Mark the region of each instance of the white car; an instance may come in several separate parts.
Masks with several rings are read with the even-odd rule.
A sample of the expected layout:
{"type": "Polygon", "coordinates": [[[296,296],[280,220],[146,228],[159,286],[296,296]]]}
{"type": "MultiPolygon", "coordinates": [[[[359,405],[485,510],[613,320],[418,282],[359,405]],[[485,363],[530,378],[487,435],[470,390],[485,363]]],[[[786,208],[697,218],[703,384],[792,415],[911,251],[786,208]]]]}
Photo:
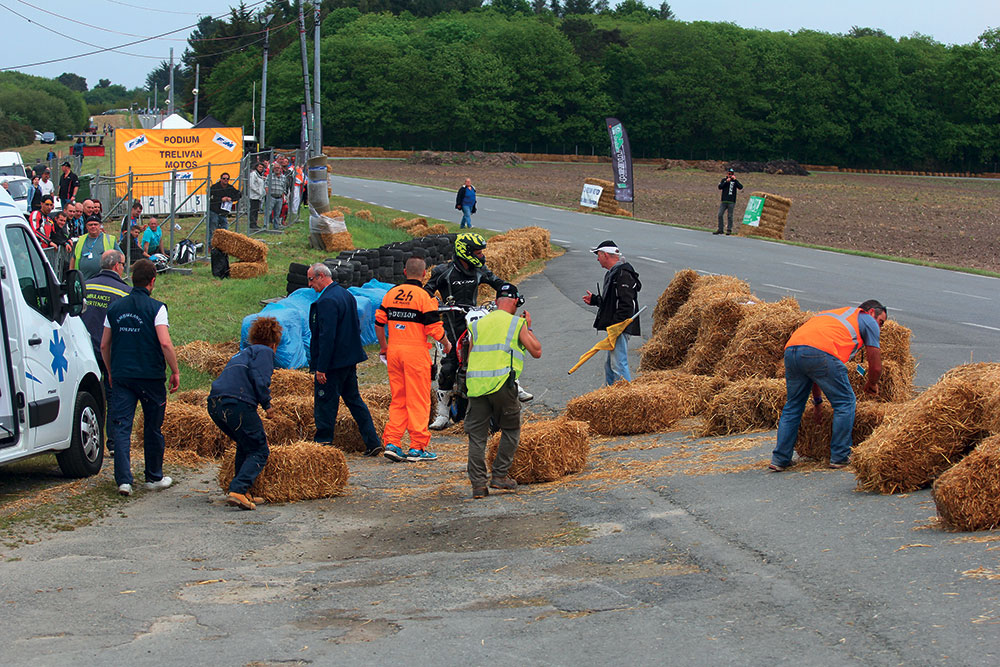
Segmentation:
{"type": "MultiPolygon", "coordinates": [[[[23,177],[13,176],[0,176],[0,183],[6,183],[6,189],[20,212],[27,220],[30,208],[30,202],[27,201],[27,196],[31,183],[29,179],[23,177]]],[[[53,204],[52,215],[62,210],[61,200],[57,196],[53,196],[53,204]]]]}

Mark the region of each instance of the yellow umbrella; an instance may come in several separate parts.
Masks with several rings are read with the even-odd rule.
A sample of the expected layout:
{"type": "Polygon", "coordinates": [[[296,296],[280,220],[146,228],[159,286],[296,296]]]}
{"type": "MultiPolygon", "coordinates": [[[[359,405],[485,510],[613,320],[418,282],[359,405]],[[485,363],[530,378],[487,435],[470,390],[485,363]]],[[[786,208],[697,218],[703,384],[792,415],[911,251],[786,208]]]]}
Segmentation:
{"type": "Polygon", "coordinates": [[[619,323],[607,327],[607,336],[582,355],[579,360],[567,373],[571,374],[599,351],[604,350],[613,350],[617,339],[627,327],[647,306],[643,306],[635,315],[619,323]]]}

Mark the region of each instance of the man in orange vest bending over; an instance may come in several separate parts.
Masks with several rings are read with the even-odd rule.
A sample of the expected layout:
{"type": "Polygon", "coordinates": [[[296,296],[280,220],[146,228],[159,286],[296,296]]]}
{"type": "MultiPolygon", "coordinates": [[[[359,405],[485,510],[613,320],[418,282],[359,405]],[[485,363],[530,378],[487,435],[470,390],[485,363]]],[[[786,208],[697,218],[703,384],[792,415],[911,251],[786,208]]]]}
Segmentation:
{"type": "Polygon", "coordinates": [[[886,308],[877,300],[867,300],[855,309],[850,307],[819,312],[794,332],[785,346],[784,359],[787,398],[779,422],[776,447],[773,451],[769,468],[777,473],[790,467],[804,407],[811,391],[814,404],[815,417],[819,419],[822,400],[820,390],[825,394],[833,409],[830,468],[847,467],[851,448],[856,398],[848,378],[846,364],[863,345],[868,365],[867,379],[863,392],[876,395],[882,368],[880,346],[880,329],[888,317],[886,308]]]}
{"type": "Polygon", "coordinates": [[[431,370],[428,335],[442,342],[445,355],[451,350],[451,344],[446,335],[440,319],[437,301],[422,288],[426,265],[422,258],[412,257],[406,261],[404,272],[406,281],[387,292],[375,315],[376,333],[380,346],[380,352],[386,359],[391,395],[388,419],[383,436],[385,457],[392,461],[422,462],[435,460],[437,456],[428,450],[430,439],[428,427],[430,412],[431,370]],[[406,429],[410,432],[411,445],[407,453],[401,449],[402,437],[406,429]]]}

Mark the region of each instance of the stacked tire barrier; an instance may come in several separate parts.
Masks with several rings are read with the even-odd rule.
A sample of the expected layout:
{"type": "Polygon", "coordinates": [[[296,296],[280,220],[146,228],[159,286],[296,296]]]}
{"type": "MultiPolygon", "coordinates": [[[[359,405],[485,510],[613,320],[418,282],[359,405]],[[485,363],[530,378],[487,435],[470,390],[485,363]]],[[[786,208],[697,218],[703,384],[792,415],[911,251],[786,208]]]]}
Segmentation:
{"type": "MultiPolygon", "coordinates": [[[[455,233],[431,235],[402,242],[395,242],[371,249],[362,249],[341,252],[338,256],[323,261],[331,270],[333,279],[345,287],[355,286],[360,287],[373,279],[383,283],[398,284],[404,281],[403,269],[407,260],[414,255],[424,258],[428,267],[453,259],[455,233]]],[[[291,263],[288,271],[286,289],[288,293],[308,286],[307,274],[308,266],[300,263],[291,263]]]]}

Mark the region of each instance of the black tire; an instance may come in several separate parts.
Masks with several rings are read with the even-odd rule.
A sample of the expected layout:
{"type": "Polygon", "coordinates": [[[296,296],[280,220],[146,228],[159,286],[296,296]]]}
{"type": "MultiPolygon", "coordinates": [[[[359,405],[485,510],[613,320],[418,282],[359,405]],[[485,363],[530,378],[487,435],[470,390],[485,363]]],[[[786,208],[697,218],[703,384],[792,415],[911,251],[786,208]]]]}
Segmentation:
{"type": "Polygon", "coordinates": [[[289,263],[288,273],[306,276],[308,271],[309,266],[304,264],[296,263],[289,263]]]}
{"type": "Polygon", "coordinates": [[[394,273],[391,267],[380,267],[376,273],[376,277],[380,282],[393,283],[394,273]]]}
{"type": "Polygon", "coordinates": [[[308,286],[308,276],[300,274],[295,274],[290,272],[287,276],[287,283],[297,285],[301,287],[308,286]]]}
{"type": "Polygon", "coordinates": [[[302,289],[304,286],[292,283],[286,283],[286,295],[290,294],[299,289],[302,289]]]}
{"type": "Polygon", "coordinates": [[[379,266],[382,268],[387,267],[391,268],[399,260],[391,255],[380,257],[380,262],[379,266]]]}
{"type": "Polygon", "coordinates": [[[80,478],[94,475],[100,472],[103,463],[104,447],[104,434],[105,416],[99,408],[97,400],[88,392],[82,390],[76,397],[73,415],[71,442],[69,448],[57,453],[57,461],[63,475],[70,478],[80,478]]]}

